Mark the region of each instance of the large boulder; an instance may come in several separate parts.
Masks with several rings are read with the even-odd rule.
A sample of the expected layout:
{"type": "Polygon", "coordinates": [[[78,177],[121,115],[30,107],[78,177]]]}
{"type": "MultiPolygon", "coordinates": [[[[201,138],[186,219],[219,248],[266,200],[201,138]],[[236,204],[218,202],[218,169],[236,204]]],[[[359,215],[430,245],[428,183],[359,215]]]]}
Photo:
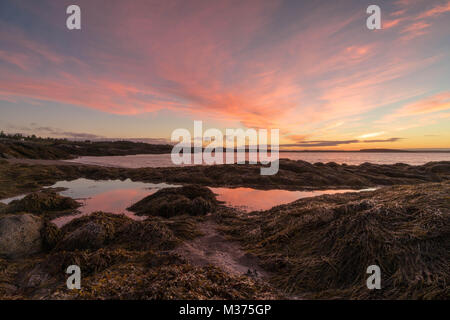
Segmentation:
{"type": "Polygon", "coordinates": [[[7,258],[15,258],[40,252],[42,249],[41,230],[43,226],[43,222],[41,218],[30,214],[21,214],[17,215],[7,215],[0,217],[0,256],[3,256],[7,258]]]}

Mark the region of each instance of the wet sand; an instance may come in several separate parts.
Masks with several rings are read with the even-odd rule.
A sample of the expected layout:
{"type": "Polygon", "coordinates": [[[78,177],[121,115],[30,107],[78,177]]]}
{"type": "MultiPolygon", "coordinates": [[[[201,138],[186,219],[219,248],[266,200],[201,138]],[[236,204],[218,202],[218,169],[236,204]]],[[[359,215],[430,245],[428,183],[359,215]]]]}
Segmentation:
{"type": "Polygon", "coordinates": [[[240,243],[228,239],[217,231],[218,225],[210,219],[198,225],[198,229],[203,235],[190,241],[186,241],[174,250],[173,252],[178,254],[194,265],[203,266],[211,264],[231,273],[237,275],[250,275],[254,278],[260,279],[261,278],[266,279],[270,276],[268,272],[262,269],[259,265],[259,259],[241,249],[240,243]],[[250,269],[251,273],[247,274],[250,269]]]}

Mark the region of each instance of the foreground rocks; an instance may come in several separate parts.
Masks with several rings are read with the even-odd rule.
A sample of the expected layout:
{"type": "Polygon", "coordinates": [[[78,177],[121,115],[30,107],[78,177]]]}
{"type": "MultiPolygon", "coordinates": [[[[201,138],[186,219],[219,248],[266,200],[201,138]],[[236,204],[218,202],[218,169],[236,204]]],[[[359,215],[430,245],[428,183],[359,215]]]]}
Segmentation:
{"type": "MultiPolygon", "coordinates": [[[[74,220],[62,228],[53,248],[48,248],[46,252],[32,258],[12,259],[6,261],[0,258],[0,299],[162,299],[273,299],[281,297],[271,286],[245,276],[230,275],[214,266],[195,267],[171,251],[186,238],[188,228],[181,228],[177,218],[167,220],[156,217],[143,221],[134,221],[125,216],[98,212],[74,220]],[[66,268],[71,265],[79,265],[82,271],[82,290],[67,290],[66,285],[66,268]]],[[[182,216],[190,224],[195,223],[192,217],[182,216]]],[[[52,228],[45,228],[46,232],[41,232],[42,236],[48,231],[52,228]]]]}
{"type": "MultiPolygon", "coordinates": [[[[332,299],[448,299],[450,278],[450,182],[387,187],[375,191],[329,195],[303,199],[265,211],[248,214],[219,205],[211,215],[176,215],[169,218],[153,215],[142,221],[135,221],[125,216],[98,212],[73,220],[61,229],[32,215],[8,215],[0,218],[0,247],[3,253],[0,257],[0,298],[65,299],[273,299],[286,297],[332,299]],[[240,242],[247,251],[252,254],[271,275],[270,284],[250,277],[228,274],[216,266],[207,265],[195,266],[175,253],[180,244],[199,235],[197,224],[213,218],[221,230],[231,238],[240,242]],[[75,264],[82,268],[82,290],[69,291],[65,286],[67,266],[75,264]],[[367,267],[375,264],[381,268],[382,290],[367,290],[367,267]]],[[[188,190],[203,190],[194,187],[188,190]]]]}
{"type": "Polygon", "coordinates": [[[42,248],[41,230],[43,226],[43,222],[39,217],[29,214],[21,214],[17,215],[8,215],[0,217],[0,257],[2,256],[8,258],[16,258],[40,252],[42,248]]]}

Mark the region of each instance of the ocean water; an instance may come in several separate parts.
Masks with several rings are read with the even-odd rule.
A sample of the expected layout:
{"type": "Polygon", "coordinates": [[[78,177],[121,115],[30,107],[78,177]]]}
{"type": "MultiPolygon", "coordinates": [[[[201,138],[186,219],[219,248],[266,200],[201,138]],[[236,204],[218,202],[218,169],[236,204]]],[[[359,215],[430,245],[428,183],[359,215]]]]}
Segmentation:
{"type": "MultiPolygon", "coordinates": [[[[279,158],[287,158],[293,160],[302,160],[312,163],[321,162],[325,163],[330,162],[335,162],[339,164],[357,165],[366,162],[377,164],[388,164],[403,163],[413,165],[421,165],[433,161],[450,161],[450,153],[431,153],[423,152],[407,153],[397,152],[388,153],[340,152],[281,152],[279,158]]],[[[110,156],[96,157],[89,156],[81,157],[67,161],[104,166],[133,168],[152,167],[170,167],[177,166],[172,163],[170,154],[151,154],[147,155],[110,156]]],[[[248,159],[248,153],[246,153],[246,159],[248,159]]]]}

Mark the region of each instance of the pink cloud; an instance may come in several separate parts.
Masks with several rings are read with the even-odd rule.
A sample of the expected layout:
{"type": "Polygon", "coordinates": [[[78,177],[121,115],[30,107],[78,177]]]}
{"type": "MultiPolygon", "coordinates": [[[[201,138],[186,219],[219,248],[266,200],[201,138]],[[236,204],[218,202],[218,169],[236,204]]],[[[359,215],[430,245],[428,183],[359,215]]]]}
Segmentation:
{"type": "Polygon", "coordinates": [[[450,91],[448,92],[442,92],[434,95],[406,105],[397,110],[396,112],[386,117],[384,121],[389,121],[397,118],[404,117],[421,115],[433,113],[450,109],[450,91]]]}
{"type": "MultiPolygon", "coordinates": [[[[358,8],[336,13],[336,7],[331,2],[320,10],[312,10],[302,19],[281,28],[282,22],[274,13],[282,6],[280,1],[214,1],[205,6],[202,1],[178,2],[168,0],[157,4],[143,1],[129,3],[112,1],[110,6],[89,11],[90,17],[89,32],[77,34],[65,33],[67,43],[79,41],[82,49],[73,53],[47,43],[36,41],[19,30],[0,31],[1,38],[10,45],[12,55],[0,51],[0,60],[8,63],[0,66],[0,95],[5,98],[24,97],[71,104],[117,114],[136,114],[166,109],[201,118],[207,116],[222,120],[239,121],[247,127],[283,128],[286,133],[296,132],[317,122],[343,123],[335,118],[356,115],[416,94],[416,90],[407,86],[390,83],[436,61],[398,43],[395,33],[369,34],[360,26],[361,12],[358,8]]],[[[398,18],[384,23],[385,30],[400,25],[404,34],[415,34],[430,29],[428,22],[416,21],[412,25],[404,26],[405,13],[397,13],[398,18]]]]}
{"type": "Polygon", "coordinates": [[[441,5],[437,5],[419,15],[416,19],[421,19],[425,18],[434,17],[440,15],[444,13],[450,12],[450,1],[447,1],[447,2],[441,5]]]}

